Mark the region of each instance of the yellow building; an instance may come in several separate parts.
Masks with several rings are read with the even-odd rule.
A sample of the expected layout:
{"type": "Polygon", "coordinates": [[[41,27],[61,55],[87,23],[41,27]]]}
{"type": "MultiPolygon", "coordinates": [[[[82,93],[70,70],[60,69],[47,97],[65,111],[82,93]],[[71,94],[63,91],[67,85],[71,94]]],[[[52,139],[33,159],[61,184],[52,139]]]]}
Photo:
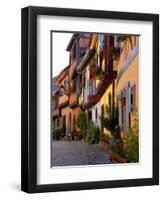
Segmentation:
{"type": "Polygon", "coordinates": [[[127,129],[132,126],[134,121],[135,115],[136,113],[138,116],[139,110],[139,36],[127,36],[125,37],[119,38],[121,47],[121,51],[120,58],[118,64],[117,88],[118,103],[119,111],[119,124],[123,133],[124,133],[129,130],[127,129]]]}
{"type": "MultiPolygon", "coordinates": [[[[108,37],[109,43],[113,43],[108,46],[107,57],[103,58],[102,63],[102,67],[103,71],[104,71],[106,63],[105,59],[106,60],[112,59],[112,71],[109,71],[109,73],[115,73],[115,75],[113,76],[111,76],[111,82],[108,87],[104,94],[103,95],[100,101],[101,105],[101,117],[103,118],[104,114],[105,116],[106,109],[109,109],[115,116],[115,110],[117,106],[116,90],[116,86],[117,70],[117,59],[119,59],[119,50],[119,46],[116,46],[116,40],[117,36],[115,35],[111,35],[113,36],[108,37]],[[118,54],[118,56],[114,57],[113,56],[113,48],[115,54],[118,54]],[[111,39],[112,41],[112,42],[110,41],[111,39]]],[[[111,136],[111,132],[107,129],[104,126],[102,120],[101,121],[101,128],[102,132],[111,136]]]]}

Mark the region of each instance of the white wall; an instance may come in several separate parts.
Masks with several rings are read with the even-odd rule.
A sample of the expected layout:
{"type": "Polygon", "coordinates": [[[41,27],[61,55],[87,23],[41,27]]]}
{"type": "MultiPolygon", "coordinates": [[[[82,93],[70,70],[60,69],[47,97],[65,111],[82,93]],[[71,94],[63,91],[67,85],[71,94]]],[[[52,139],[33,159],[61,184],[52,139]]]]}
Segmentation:
{"type": "MultiPolygon", "coordinates": [[[[7,0],[1,1],[0,18],[0,64],[0,89],[1,93],[0,102],[0,125],[1,129],[0,146],[0,199],[45,199],[72,199],[85,199],[89,198],[98,199],[120,199],[124,197],[126,200],[130,199],[135,200],[146,198],[151,199],[160,199],[163,194],[162,173],[161,174],[161,186],[149,187],[125,188],[115,189],[95,190],[75,192],[54,193],[29,195],[19,191],[20,189],[20,119],[21,121],[20,112],[20,99],[21,95],[20,92],[21,84],[20,57],[21,59],[20,50],[21,39],[20,34],[20,8],[28,5],[49,6],[57,7],[97,9],[104,9],[108,10],[140,12],[160,13],[160,22],[163,19],[161,11],[161,0],[149,1],[138,0],[134,2],[130,0],[104,1],[95,0],[91,1],[63,0],[30,0],[26,1],[16,0],[7,0]]],[[[163,130],[163,125],[160,130],[160,141],[163,140],[162,134],[163,130]]],[[[163,26],[160,25],[160,35],[163,35],[163,26]]],[[[163,91],[160,95],[160,102],[163,102],[163,91]]],[[[160,82],[160,87],[163,87],[163,78],[160,82]]],[[[163,117],[161,112],[160,117],[160,121],[162,121],[163,117]]],[[[160,44],[160,55],[163,53],[160,44]]],[[[161,152],[163,152],[163,146],[160,145],[161,152]]],[[[163,159],[162,157],[160,169],[163,164],[163,159]]],[[[160,75],[163,71],[160,66],[160,75]]],[[[160,106],[160,111],[162,111],[162,103],[160,106]]],[[[159,42],[162,43],[162,37],[159,42]]],[[[163,61],[159,66],[163,65],[163,61]]]]}

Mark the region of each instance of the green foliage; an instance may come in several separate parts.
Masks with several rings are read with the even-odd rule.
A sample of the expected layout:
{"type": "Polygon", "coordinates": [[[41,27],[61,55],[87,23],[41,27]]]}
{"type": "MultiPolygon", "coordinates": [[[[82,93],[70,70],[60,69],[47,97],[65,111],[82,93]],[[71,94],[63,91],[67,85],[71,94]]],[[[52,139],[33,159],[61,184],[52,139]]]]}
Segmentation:
{"type": "Polygon", "coordinates": [[[101,133],[100,137],[100,141],[105,142],[103,143],[109,144],[111,139],[110,136],[104,133],[101,133]]]}
{"type": "Polygon", "coordinates": [[[118,110],[117,106],[113,111],[113,106],[112,108],[108,108],[108,106],[106,106],[105,109],[104,118],[103,116],[103,121],[104,127],[112,133],[112,132],[116,132],[116,128],[118,125],[118,110]]]}
{"type": "Polygon", "coordinates": [[[112,131],[112,136],[113,136],[115,140],[121,140],[121,136],[120,135],[121,131],[119,125],[115,125],[117,126],[115,127],[113,133],[112,131]]]}
{"type": "Polygon", "coordinates": [[[117,138],[113,136],[110,143],[110,147],[112,152],[117,152],[115,153],[121,154],[124,148],[123,141],[122,143],[121,138],[117,138]]]}
{"type": "Polygon", "coordinates": [[[76,122],[78,127],[81,131],[84,135],[85,134],[87,127],[87,116],[85,112],[80,112],[77,118],[76,122]]]}
{"type": "Polygon", "coordinates": [[[92,123],[90,123],[87,130],[86,141],[91,144],[95,144],[99,143],[100,139],[100,130],[98,126],[92,123]]]}
{"type": "Polygon", "coordinates": [[[133,127],[130,128],[127,134],[124,139],[125,147],[123,154],[124,156],[125,154],[125,158],[130,162],[138,162],[139,160],[139,135],[138,137],[139,133],[139,130],[138,119],[135,119],[135,121],[133,127]]]}
{"type": "Polygon", "coordinates": [[[127,160],[127,162],[138,162],[139,160],[139,127],[138,120],[139,119],[135,118],[133,126],[129,128],[129,130],[124,137],[123,140],[120,138],[116,137],[116,136],[113,131],[113,137],[110,143],[111,151],[114,152],[118,153],[121,157],[127,160]]]}
{"type": "Polygon", "coordinates": [[[113,152],[117,152],[115,153],[121,154],[122,152],[122,148],[121,148],[117,145],[113,145],[111,149],[112,151],[113,152]]]}

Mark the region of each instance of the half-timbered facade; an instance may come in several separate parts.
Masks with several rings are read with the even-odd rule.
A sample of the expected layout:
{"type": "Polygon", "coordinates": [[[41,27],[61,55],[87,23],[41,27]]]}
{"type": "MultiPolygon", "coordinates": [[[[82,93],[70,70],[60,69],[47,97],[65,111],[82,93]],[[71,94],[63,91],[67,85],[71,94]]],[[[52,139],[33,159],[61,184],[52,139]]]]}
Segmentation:
{"type": "Polygon", "coordinates": [[[91,121],[98,125],[101,131],[106,134],[111,134],[103,124],[103,120],[106,109],[111,109],[112,115],[117,114],[119,122],[119,126],[122,133],[127,132],[129,127],[133,124],[135,113],[138,114],[139,108],[139,64],[139,36],[122,36],[114,34],[80,33],[76,33],[72,35],[66,49],[69,53],[70,57],[68,66],[62,70],[58,76],[54,78],[53,82],[54,86],[52,88],[52,107],[53,127],[63,127],[65,135],[69,135],[73,138],[74,133],[78,131],[76,122],[79,112],[83,111],[87,113],[88,122],[91,121]]]}

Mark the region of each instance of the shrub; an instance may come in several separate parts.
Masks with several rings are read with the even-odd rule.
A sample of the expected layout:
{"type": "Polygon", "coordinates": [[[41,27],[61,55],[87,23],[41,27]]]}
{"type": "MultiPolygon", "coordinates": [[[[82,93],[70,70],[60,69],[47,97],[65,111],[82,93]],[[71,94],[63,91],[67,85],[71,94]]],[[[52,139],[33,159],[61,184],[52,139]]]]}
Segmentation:
{"type": "Polygon", "coordinates": [[[115,153],[121,154],[123,152],[124,148],[124,146],[120,139],[117,139],[113,137],[111,141],[111,151],[113,152],[117,152],[115,153]]]}
{"type": "Polygon", "coordinates": [[[121,148],[117,145],[113,145],[111,150],[113,151],[111,152],[117,152],[115,153],[121,154],[122,152],[122,148],[121,148]]]}
{"type": "Polygon", "coordinates": [[[115,107],[113,112],[113,107],[109,108],[107,105],[105,108],[105,112],[103,117],[103,121],[104,127],[112,133],[114,132],[118,124],[119,124],[118,119],[118,109],[119,108],[115,107]]]}
{"type": "Polygon", "coordinates": [[[111,139],[109,135],[102,133],[101,133],[100,137],[100,141],[104,142],[105,144],[109,144],[111,139]]]}
{"type": "Polygon", "coordinates": [[[85,135],[86,134],[87,124],[87,116],[85,112],[80,112],[78,116],[76,121],[77,123],[77,127],[80,129],[81,133],[81,134],[85,135]]]}
{"type": "Polygon", "coordinates": [[[139,136],[138,120],[136,119],[135,118],[135,122],[133,126],[133,127],[130,128],[127,134],[124,138],[125,148],[123,154],[128,161],[131,162],[138,162],[139,160],[139,138],[138,134],[139,136]]]}
{"type": "Polygon", "coordinates": [[[92,123],[90,123],[87,130],[86,141],[91,144],[95,144],[99,143],[100,139],[100,130],[98,126],[92,123]]]}
{"type": "Polygon", "coordinates": [[[120,132],[121,134],[120,126],[118,125],[116,125],[113,132],[112,133],[112,137],[113,135],[114,139],[119,140],[121,139],[120,132]]]}
{"type": "Polygon", "coordinates": [[[54,128],[53,135],[53,139],[56,140],[60,140],[63,135],[63,129],[61,128],[56,128],[55,130],[54,128]]]}
{"type": "Polygon", "coordinates": [[[125,139],[125,147],[124,151],[123,155],[124,154],[126,159],[130,162],[138,162],[139,158],[139,143],[138,136],[132,133],[131,129],[130,131],[127,135],[125,139]]]}

